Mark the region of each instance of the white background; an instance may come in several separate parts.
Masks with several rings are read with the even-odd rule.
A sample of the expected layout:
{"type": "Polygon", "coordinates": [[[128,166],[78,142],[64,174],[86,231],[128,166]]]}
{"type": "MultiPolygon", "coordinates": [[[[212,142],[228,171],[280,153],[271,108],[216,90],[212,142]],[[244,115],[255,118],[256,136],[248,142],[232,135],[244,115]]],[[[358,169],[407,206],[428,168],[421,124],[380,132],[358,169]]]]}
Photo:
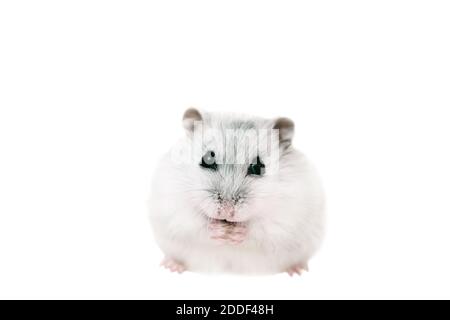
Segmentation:
{"type": "Polygon", "coordinates": [[[107,1],[1,1],[0,11],[0,298],[288,298],[450,298],[450,172],[449,129],[450,111],[450,4],[446,1],[175,1],[107,1]],[[151,177],[157,159],[183,132],[180,121],[183,110],[191,105],[210,110],[237,111],[270,117],[289,116],[298,125],[294,144],[312,159],[320,171],[327,192],[328,204],[328,234],[322,250],[311,262],[311,272],[295,279],[283,274],[265,277],[212,276],[170,273],[158,267],[162,255],[153,241],[146,211],[151,177]]]}

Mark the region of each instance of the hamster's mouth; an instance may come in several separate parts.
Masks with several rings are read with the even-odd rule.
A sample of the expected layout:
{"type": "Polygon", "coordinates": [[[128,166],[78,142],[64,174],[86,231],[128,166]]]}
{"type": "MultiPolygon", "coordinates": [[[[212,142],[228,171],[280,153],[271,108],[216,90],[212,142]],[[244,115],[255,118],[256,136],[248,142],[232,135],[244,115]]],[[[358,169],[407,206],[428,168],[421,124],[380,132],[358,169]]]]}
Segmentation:
{"type": "Polygon", "coordinates": [[[209,220],[213,222],[217,222],[228,223],[232,224],[236,222],[233,222],[226,219],[214,218],[208,217],[209,220]]]}
{"type": "Polygon", "coordinates": [[[211,222],[219,222],[231,224],[246,223],[247,221],[245,220],[221,218],[214,218],[205,215],[206,219],[211,222]]]}
{"type": "Polygon", "coordinates": [[[199,209],[198,212],[207,222],[219,222],[232,224],[245,223],[249,222],[249,218],[245,219],[239,218],[235,216],[231,217],[219,217],[215,216],[215,217],[210,215],[205,211],[201,209],[199,209]]]}

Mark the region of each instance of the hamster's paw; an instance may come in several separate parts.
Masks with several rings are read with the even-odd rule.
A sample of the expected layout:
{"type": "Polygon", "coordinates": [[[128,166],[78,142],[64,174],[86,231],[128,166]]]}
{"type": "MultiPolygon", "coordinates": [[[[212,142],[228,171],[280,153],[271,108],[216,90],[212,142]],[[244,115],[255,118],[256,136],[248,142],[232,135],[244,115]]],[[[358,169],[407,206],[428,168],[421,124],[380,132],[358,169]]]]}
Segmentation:
{"type": "Polygon", "coordinates": [[[209,225],[208,228],[211,239],[227,244],[231,244],[235,245],[240,243],[244,241],[246,237],[247,233],[247,228],[246,224],[238,223],[231,223],[226,221],[220,220],[212,220],[209,225]]]}
{"type": "Polygon", "coordinates": [[[299,276],[301,275],[303,271],[308,271],[308,264],[306,263],[302,264],[297,264],[292,266],[288,268],[285,272],[287,272],[289,276],[299,275],[299,276]]]}
{"type": "Polygon", "coordinates": [[[172,272],[183,273],[186,269],[183,264],[173,259],[165,257],[162,261],[160,265],[172,272]]]}

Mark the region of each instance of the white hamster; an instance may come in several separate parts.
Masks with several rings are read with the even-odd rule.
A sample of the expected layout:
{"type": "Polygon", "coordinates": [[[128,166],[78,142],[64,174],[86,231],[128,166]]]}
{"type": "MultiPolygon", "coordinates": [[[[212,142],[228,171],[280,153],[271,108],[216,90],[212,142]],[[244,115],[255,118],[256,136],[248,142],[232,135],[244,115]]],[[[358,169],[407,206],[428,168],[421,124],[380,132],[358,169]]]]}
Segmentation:
{"type": "Polygon", "coordinates": [[[308,261],[319,248],[324,234],[324,194],[316,172],[303,154],[294,149],[291,142],[294,134],[294,122],[287,118],[265,119],[251,116],[204,112],[190,107],[184,114],[182,122],[187,133],[160,162],[154,177],[150,202],[150,217],[156,241],[166,256],[161,264],[172,271],[217,272],[252,274],[268,274],[287,272],[291,275],[307,270],[308,261]],[[276,138],[262,139],[266,132],[277,133],[276,138]],[[261,147],[261,140],[272,148],[261,147]]]}

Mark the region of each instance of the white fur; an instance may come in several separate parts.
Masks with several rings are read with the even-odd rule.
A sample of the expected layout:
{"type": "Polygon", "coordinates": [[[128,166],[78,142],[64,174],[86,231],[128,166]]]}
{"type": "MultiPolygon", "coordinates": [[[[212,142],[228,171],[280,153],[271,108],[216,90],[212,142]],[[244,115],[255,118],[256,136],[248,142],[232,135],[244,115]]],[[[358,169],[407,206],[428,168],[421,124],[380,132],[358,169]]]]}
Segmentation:
{"type": "MultiPolygon", "coordinates": [[[[297,151],[291,146],[285,151],[280,151],[281,155],[278,171],[273,174],[255,178],[246,176],[244,165],[224,176],[202,168],[196,163],[175,163],[169,153],[163,158],[156,171],[150,203],[151,207],[151,220],[156,240],[166,256],[180,262],[190,271],[209,272],[256,273],[275,273],[282,272],[295,265],[305,265],[319,247],[323,237],[324,221],[324,197],[320,183],[314,169],[303,154],[297,151]],[[248,236],[242,243],[235,245],[219,243],[210,238],[207,228],[208,220],[206,216],[213,217],[218,205],[211,196],[211,189],[234,191],[245,185],[246,191],[245,198],[237,207],[236,218],[248,224],[248,236]]],[[[271,128],[273,121],[257,118],[223,114],[203,113],[206,139],[201,151],[214,150],[216,154],[223,152],[220,146],[214,144],[213,139],[208,140],[208,130],[235,127],[237,122],[247,119],[258,128],[271,128]]],[[[177,144],[178,148],[191,148],[193,138],[188,134],[177,144]]],[[[200,161],[202,153],[194,155],[200,161]]],[[[266,162],[266,167],[270,168],[270,162],[266,162]]],[[[254,147],[252,152],[257,153],[254,147]]],[[[237,152],[241,152],[240,146],[237,152]]]]}

